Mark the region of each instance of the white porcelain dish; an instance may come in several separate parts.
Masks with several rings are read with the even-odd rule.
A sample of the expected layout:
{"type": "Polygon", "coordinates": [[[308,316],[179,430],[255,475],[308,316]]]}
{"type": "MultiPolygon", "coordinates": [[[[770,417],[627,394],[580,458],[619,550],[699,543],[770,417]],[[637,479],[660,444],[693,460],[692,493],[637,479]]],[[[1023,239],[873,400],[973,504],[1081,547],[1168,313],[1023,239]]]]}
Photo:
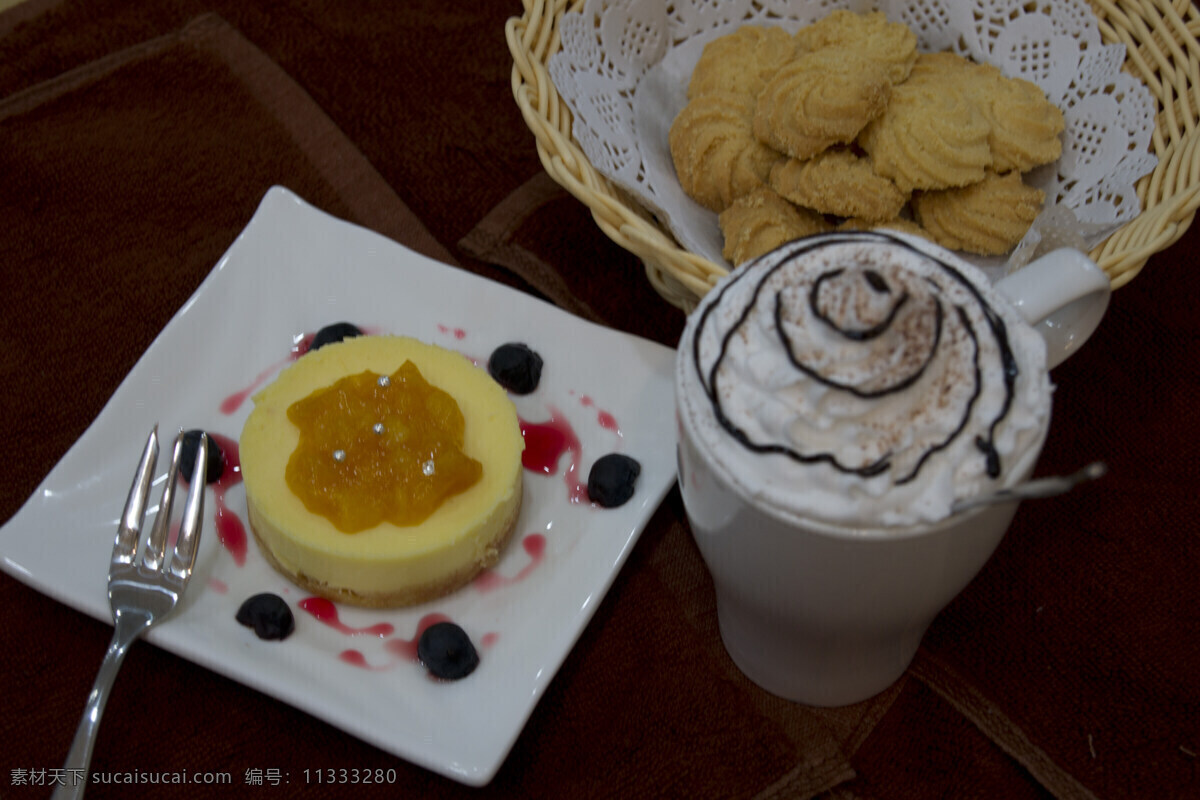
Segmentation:
{"type": "MultiPolygon", "coordinates": [[[[0,533],[0,568],[37,589],[100,620],[111,622],[106,596],[107,569],[116,524],[145,435],[155,421],[165,434],[183,428],[203,428],[236,440],[252,403],[237,401],[288,363],[294,344],[332,321],[351,321],[371,332],[404,334],[460,351],[482,364],[497,345],[518,340],[540,352],[546,366],[537,392],[513,399],[523,420],[537,424],[554,418],[578,437],[578,447],[563,454],[553,475],[526,470],[524,506],[512,542],[491,576],[440,600],[410,609],[382,611],[337,607],[341,630],[301,607],[308,595],[269,568],[251,540],[240,565],[235,535],[222,542],[215,519],[220,505],[211,489],[196,576],[179,612],[147,637],[168,650],[295,706],[387,751],[468,785],[485,785],[496,773],[530,714],[619,571],[649,518],[676,478],[672,387],[674,350],[580,320],[530,296],[428,259],[381,236],[317,211],[285,188],[270,189],[246,229],[130,372],[96,420],[0,533]],[[447,616],[465,629],[480,650],[481,664],[461,682],[434,681],[417,661],[399,656],[430,614],[447,616]],[[585,482],[592,461],[609,452],[624,452],[643,466],[632,501],[607,510],[571,500],[571,483],[585,482]],[[264,642],[234,620],[243,599],[266,590],[288,599],[296,618],[296,632],[284,642],[264,642]],[[354,636],[346,628],[372,630],[354,636]]],[[[245,495],[238,483],[225,492],[226,524],[245,520],[245,495]]]]}

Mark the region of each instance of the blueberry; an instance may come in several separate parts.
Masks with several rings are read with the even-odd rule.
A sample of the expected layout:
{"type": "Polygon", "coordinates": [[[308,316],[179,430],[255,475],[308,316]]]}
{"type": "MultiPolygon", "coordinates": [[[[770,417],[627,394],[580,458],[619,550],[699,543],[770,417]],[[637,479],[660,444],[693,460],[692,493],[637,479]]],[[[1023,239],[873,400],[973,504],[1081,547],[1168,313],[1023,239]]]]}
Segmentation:
{"type": "MultiPolygon", "coordinates": [[[[182,446],[179,470],[189,485],[192,481],[195,459],[201,436],[205,431],[194,429],[185,432],[182,446]]],[[[211,484],[221,479],[225,469],[225,461],[223,451],[210,434],[206,440],[207,463],[205,474],[205,482],[211,484]]]]}
{"type": "Polygon", "coordinates": [[[287,638],[294,630],[295,626],[293,614],[285,601],[277,595],[270,593],[260,593],[249,598],[240,607],[236,616],[237,621],[245,626],[252,627],[259,638],[267,640],[281,640],[287,638]]]}
{"type": "Polygon", "coordinates": [[[321,328],[316,334],[309,348],[310,353],[325,345],[339,342],[347,338],[362,336],[362,331],[356,326],[347,322],[339,322],[321,328]]]}
{"type": "Polygon", "coordinates": [[[428,670],[436,677],[448,680],[456,680],[466,677],[475,669],[479,662],[479,657],[469,637],[461,627],[451,622],[439,622],[429,627],[422,633],[418,642],[418,657],[428,670]]]}
{"type": "Polygon", "coordinates": [[[589,498],[602,507],[614,507],[622,505],[633,496],[635,484],[641,470],[639,462],[625,455],[613,453],[601,457],[593,465],[589,473],[587,487],[589,498]]]}
{"type": "Polygon", "coordinates": [[[543,362],[542,358],[525,344],[517,343],[510,343],[499,346],[491,355],[488,362],[488,370],[492,377],[506,389],[517,394],[529,394],[537,388],[540,379],[543,362]]]}

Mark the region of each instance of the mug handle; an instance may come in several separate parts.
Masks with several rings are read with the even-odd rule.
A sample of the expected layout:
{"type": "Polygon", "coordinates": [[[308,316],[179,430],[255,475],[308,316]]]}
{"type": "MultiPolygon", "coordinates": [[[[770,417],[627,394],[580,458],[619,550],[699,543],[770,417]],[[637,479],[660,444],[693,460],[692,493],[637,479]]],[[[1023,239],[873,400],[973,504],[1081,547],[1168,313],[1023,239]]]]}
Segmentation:
{"type": "Polygon", "coordinates": [[[1080,251],[1068,247],[1050,252],[997,282],[995,286],[1012,304],[1025,320],[1040,333],[1047,345],[1047,368],[1051,369],[1064,361],[1088,339],[1096,329],[1107,308],[1111,294],[1111,280],[1093,261],[1080,251]]]}

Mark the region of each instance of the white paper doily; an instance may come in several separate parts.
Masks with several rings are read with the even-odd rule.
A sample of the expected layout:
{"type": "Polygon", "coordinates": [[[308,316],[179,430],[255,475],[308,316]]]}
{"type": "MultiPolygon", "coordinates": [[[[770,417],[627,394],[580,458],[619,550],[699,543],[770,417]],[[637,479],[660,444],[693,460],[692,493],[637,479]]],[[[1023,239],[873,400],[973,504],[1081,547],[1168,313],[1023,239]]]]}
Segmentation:
{"type": "Polygon", "coordinates": [[[667,144],[667,129],[686,102],[686,85],[704,44],[745,24],[780,25],[791,32],[838,9],[884,12],[890,20],[905,23],[916,33],[920,51],[953,51],[1039,85],[1064,115],[1063,154],[1060,160],[1025,175],[1026,182],[1046,192],[1046,209],[1010,259],[979,259],[988,272],[1025,263],[1037,250],[1040,238],[1090,248],[1140,212],[1134,183],[1154,168],[1158,159],[1148,151],[1155,122],[1155,102],[1146,86],[1120,69],[1125,59],[1125,45],[1102,43],[1096,19],[1085,0],[785,0],[587,0],[581,13],[565,13],[560,21],[561,51],[550,58],[549,71],[559,93],[574,114],[572,133],[594,167],[652,211],[685,248],[725,267],[716,215],[687,198],[677,182],[667,144]]]}

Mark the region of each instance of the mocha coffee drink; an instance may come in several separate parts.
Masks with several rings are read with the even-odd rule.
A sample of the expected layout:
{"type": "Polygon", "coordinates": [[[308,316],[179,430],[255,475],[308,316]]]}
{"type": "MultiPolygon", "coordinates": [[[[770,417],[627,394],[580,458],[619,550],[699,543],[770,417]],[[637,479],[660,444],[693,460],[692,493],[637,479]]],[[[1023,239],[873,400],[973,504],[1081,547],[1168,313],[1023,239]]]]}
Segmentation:
{"type": "Polygon", "coordinates": [[[1109,277],[1079,251],[1059,249],[991,285],[980,271],[939,246],[903,233],[843,232],[799,239],[737,269],[709,291],[689,319],[676,355],[679,483],[691,533],[714,583],[721,639],[733,661],[757,685],[782,697],[825,707],[859,702],[883,690],[904,674],[933,618],[980,572],[1009,528],[1019,503],[1014,498],[955,512],[956,502],[1012,486],[1029,478],[1046,437],[1052,400],[1047,368],[1076,351],[1102,318],[1111,290],[1109,277]]]}
{"type": "Polygon", "coordinates": [[[948,517],[957,501],[1000,489],[1029,475],[1044,439],[1050,417],[1051,391],[1043,340],[975,268],[915,239],[878,232],[847,232],[792,243],[740,269],[712,290],[690,317],[680,348],[676,375],[680,422],[704,457],[734,490],[767,512],[844,527],[880,529],[933,523],[948,517]]]}

